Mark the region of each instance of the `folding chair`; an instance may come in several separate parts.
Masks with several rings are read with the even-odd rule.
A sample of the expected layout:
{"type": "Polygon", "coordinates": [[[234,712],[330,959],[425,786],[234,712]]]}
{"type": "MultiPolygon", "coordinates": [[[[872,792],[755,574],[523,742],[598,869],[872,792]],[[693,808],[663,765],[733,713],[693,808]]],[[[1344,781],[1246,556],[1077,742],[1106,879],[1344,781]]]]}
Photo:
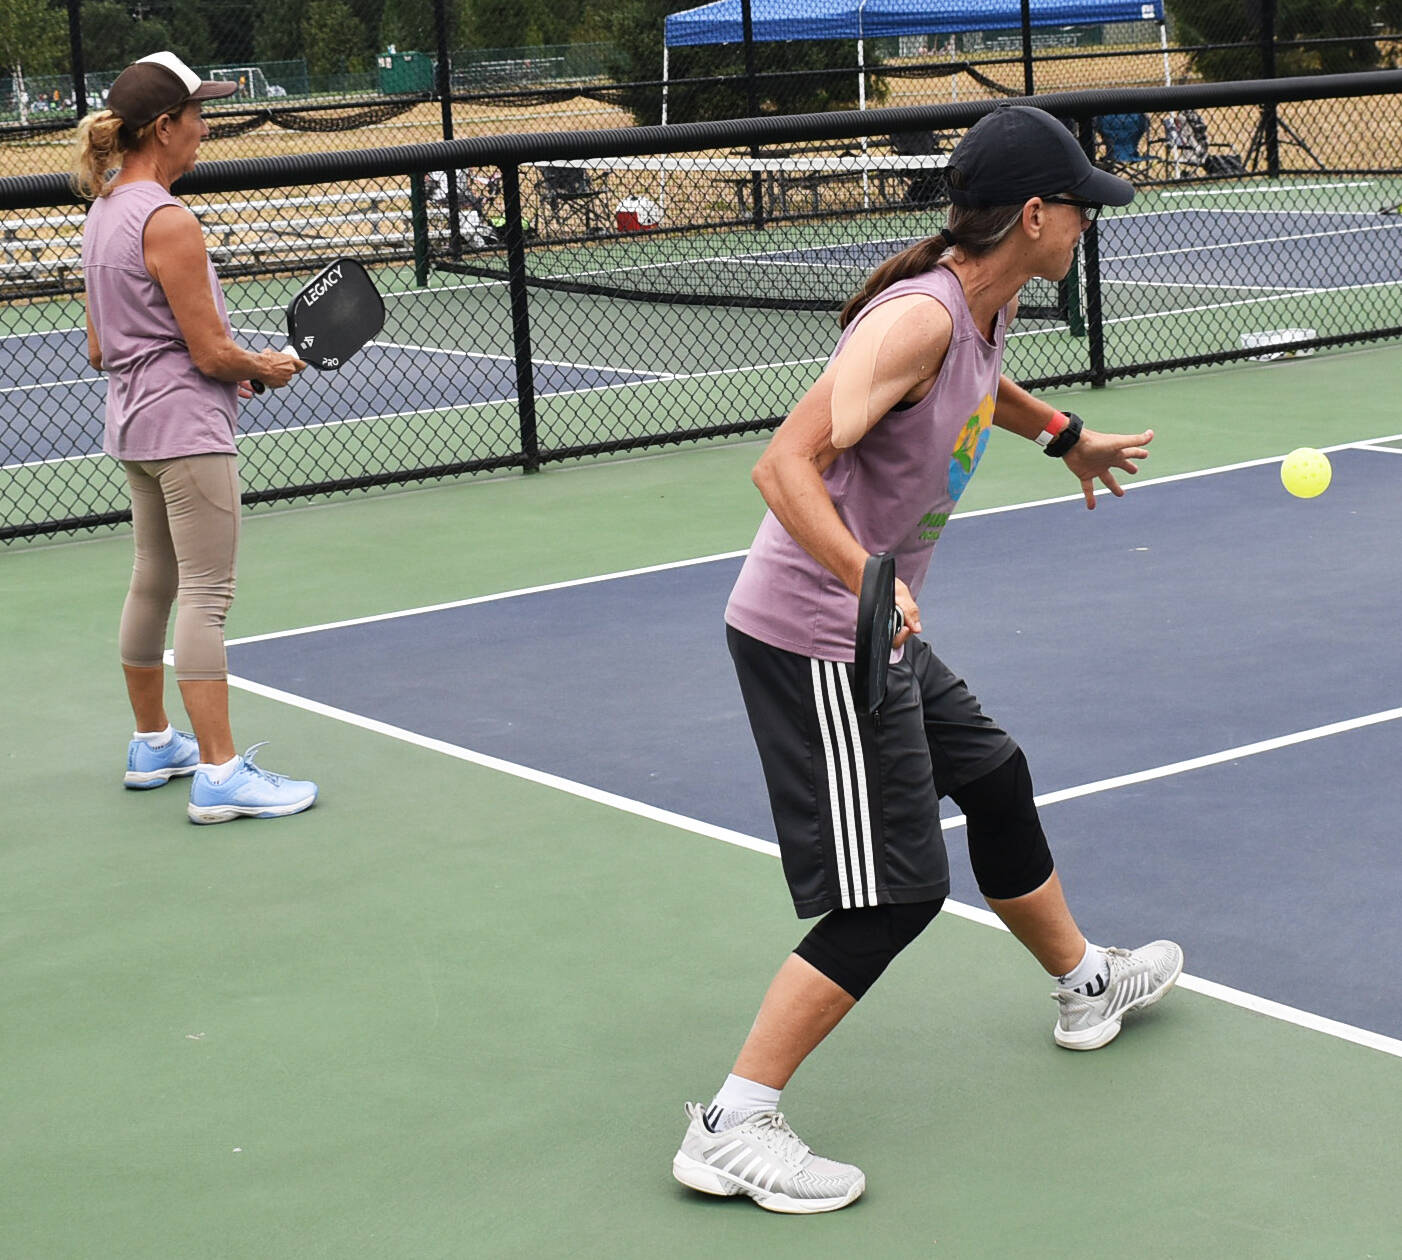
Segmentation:
{"type": "Polygon", "coordinates": [[[595,184],[586,169],[575,167],[542,165],[538,167],[540,199],[547,220],[556,228],[567,229],[571,223],[582,220],[584,234],[594,234],[602,230],[595,225],[596,203],[607,194],[606,179],[595,184]]]}
{"type": "MultiPolygon", "coordinates": [[[[490,222],[491,202],[500,191],[501,177],[497,172],[479,172],[469,168],[461,168],[456,173],[456,188],[460,232],[464,243],[470,248],[481,248],[496,242],[496,233],[490,222]]],[[[441,231],[447,232],[449,209],[449,179],[446,171],[438,170],[425,173],[424,186],[431,225],[441,231]]]]}
{"type": "Polygon", "coordinates": [[[1241,158],[1230,145],[1211,142],[1205,120],[1196,110],[1186,109],[1163,118],[1166,155],[1170,177],[1187,178],[1199,176],[1233,176],[1246,174],[1246,168],[1241,158]]]}
{"type": "MultiPolygon", "coordinates": [[[[890,172],[899,176],[905,183],[901,199],[904,204],[919,206],[941,206],[949,203],[948,183],[943,171],[939,169],[912,168],[909,172],[890,172]]],[[[945,152],[952,146],[951,137],[929,131],[908,131],[890,134],[889,143],[893,154],[906,157],[934,156],[945,152]]],[[[885,181],[883,177],[879,184],[885,201],[885,181]]]]}
{"type": "Polygon", "coordinates": [[[1103,147],[1096,164],[1109,172],[1132,180],[1150,178],[1155,161],[1153,154],[1141,150],[1140,145],[1149,131],[1149,118],[1143,113],[1126,113],[1101,116],[1094,119],[1094,127],[1103,147]]]}

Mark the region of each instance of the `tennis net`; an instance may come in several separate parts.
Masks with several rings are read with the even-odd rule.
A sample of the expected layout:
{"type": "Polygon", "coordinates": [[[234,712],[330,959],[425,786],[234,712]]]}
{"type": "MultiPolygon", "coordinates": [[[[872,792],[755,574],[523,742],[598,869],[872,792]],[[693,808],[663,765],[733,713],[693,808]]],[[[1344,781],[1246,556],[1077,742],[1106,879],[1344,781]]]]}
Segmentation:
{"type": "MultiPolygon", "coordinates": [[[[839,155],[731,158],[658,156],[605,158],[542,163],[522,169],[528,285],[640,301],[807,311],[838,311],[882,261],[942,227],[948,202],[943,173],[946,154],[905,155],[854,152],[839,155]]],[[[427,254],[437,269],[506,279],[505,218],[496,202],[497,184],[479,174],[459,175],[458,231],[453,233],[442,197],[429,206],[427,254]]],[[[1022,318],[1069,323],[1079,309],[1075,285],[1033,282],[1021,296],[1022,318]]]]}

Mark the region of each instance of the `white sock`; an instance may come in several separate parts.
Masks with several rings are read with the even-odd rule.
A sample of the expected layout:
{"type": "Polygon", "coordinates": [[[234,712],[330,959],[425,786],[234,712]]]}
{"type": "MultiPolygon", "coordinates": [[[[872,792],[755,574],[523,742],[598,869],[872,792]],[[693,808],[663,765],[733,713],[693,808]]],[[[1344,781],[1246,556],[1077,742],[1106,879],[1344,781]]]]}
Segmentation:
{"type": "Polygon", "coordinates": [[[232,775],[242,762],[242,758],[236,754],[233,758],[219,765],[201,763],[197,766],[197,770],[204,773],[211,782],[217,785],[222,783],[232,775]]]}
{"type": "Polygon", "coordinates": [[[163,731],[153,732],[134,732],[133,738],[143,741],[152,747],[161,747],[168,743],[174,736],[174,728],[169,722],[163,731]]]}
{"type": "Polygon", "coordinates": [[[1088,942],[1085,953],[1080,963],[1071,971],[1057,978],[1060,986],[1094,997],[1103,992],[1109,976],[1107,957],[1104,951],[1088,942]]]}
{"type": "Polygon", "coordinates": [[[757,1112],[777,1110],[782,1091],[731,1073],[705,1112],[706,1126],[715,1132],[732,1127],[757,1112]]]}

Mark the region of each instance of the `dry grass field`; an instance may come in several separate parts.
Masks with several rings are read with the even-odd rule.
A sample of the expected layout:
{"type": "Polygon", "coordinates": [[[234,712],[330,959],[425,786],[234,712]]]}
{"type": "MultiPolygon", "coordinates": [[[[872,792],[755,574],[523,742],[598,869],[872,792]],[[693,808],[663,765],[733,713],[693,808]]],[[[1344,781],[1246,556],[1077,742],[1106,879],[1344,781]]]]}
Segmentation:
{"type": "MultiPolygon", "coordinates": [[[[1394,96],[1347,100],[1306,102],[1281,108],[1280,115],[1308,145],[1325,170],[1376,169],[1395,166],[1402,144],[1402,109],[1394,96]]],[[[295,131],[268,124],[245,134],[207,140],[200,153],[203,161],[277,156],[430,142],[442,138],[441,110],[430,101],[386,122],[350,131],[295,131]]],[[[485,135],[631,127],[632,116],[620,108],[582,96],[531,108],[511,103],[495,107],[474,102],[454,106],[454,133],[457,138],[485,135]]],[[[1161,85],[1165,77],[1165,59],[1158,46],[1147,46],[1116,57],[1076,57],[1039,61],[1036,70],[1038,88],[1047,91],[1161,85]]],[[[999,95],[965,74],[946,77],[887,77],[872,103],[887,106],[909,106],[991,98],[999,95]]],[[[64,131],[50,138],[0,146],[0,174],[53,172],[64,168],[73,133],[64,131]]],[[[1212,141],[1247,155],[1259,113],[1250,107],[1203,111],[1212,141]]],[[[984,66],[987,76],[1011,86],[1021,83],[1020,62],[984,66]]],[[[1169,53],[1167,71],[1174,83],[1193,81],[1186,55],[1169,53]]],[[[1288,143],[1281,150],[1286,168],[1315,166],[1303,150],[1288,143]]],[[[1163,120],[1151,118],[1150,141],[1163,149],[1163,120]]],[[[51,230],[56,239],[70,233],[70,227],[59,224],[51,230]]]]}
{"type": "MultiPolygon", "coordinates": [[[[386,122],[348,132],[294,131],[268,124],[244,135],[208,140],[202,149],[202,160],[253,158],[429,142],[443,138],[439,104],[428,102],[386,122]]],[[[531,108],[509,103],[495,108],[474,101],[454,106],[454,133],[457,138],[484,135],[619,128],[633,125],[632,115],[620,108],[582,96],[531,108]]],[[[1119,56],[1042,62],[1037,69],[1039,90],[1050,91],[1157,85],[1164,82],[1164,61],[1158,47],[1148,47],[1119,56]]],[[[963,74],[952,77],[919,78],[889,77],[885,96],[872,103],[892,107],[986,99],[997,94],[963,74]]],[[[0,146],[0,175],[52,172],[63,168],[73,133],[60,132],[47,138],[0,146]]],[[[1021,64],[1001,64],[987,67],[987,76],[1017,89],[1021,83],[1021,64]]],[[[1190,72],[1184,55],[1170,53],[1170,72],[1174,82],[1185,82],[1190,72]]],[[[894,67],[913,64],[908,60],[891,62],[894,67]]]]}

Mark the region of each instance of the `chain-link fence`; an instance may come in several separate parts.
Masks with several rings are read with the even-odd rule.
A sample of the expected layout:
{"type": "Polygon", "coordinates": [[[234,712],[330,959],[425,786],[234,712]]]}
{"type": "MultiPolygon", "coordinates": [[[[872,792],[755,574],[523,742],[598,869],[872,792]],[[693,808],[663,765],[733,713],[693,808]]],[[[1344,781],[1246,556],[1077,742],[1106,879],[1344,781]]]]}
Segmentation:
{"type": "Polygon", "coordinates": [[[1281,7],[1272,0],[1089,0],[1023,7],[1015,0],[731,0],[673,13],[679,0],[629,0],[603,7],[576,0],[312,0],[150,0],[132,8],[107,0],[5,0],[0,5],[0,173],[58,170],[77,115],[100,106],[121,66],[157,48],[170,47],[204,75],[236,82],[238,93],[206,111],[214,122],[206,159],[236,159],[324,151],[329,131],[355,131],[357,148],[477,135],[591,129],[849,109],[955,103],[1042,93],[1356,71],[1400,64],[1402,2],[1333,0],[1281,7]]]}
{"type": "MultiPolygon", "coordinates": [[[[311,373],[242,407],[240,449],[247,501],[253,503],[542,463],[771,428],[820,372],[836,336],[836,313],[878,261],[942,225],[947,198],[942,169],[957,138],[989,106],[965,104],[588,133],[508,137],[201,166],[176,189],[201,221],[241,342],[255,349],[284,344],[282,310],[295,289],[331,257],[354,256],[371,265],[389,310],[384,334],[336,373],[311,373]]],[[[1041,97],[1101,162],[1140,185],[1133,205],[1101,215],[1066,282],[1028,286],[1008,347],[1008,372],[1030,386],[1092,381],[1186,365],[1284,354],[1402,333],[1402,71],[1041,97]]],[[[87,363],[79,247],[84,215],[57,176],[0,179],[0,538],[52,533],[124,521],[128,505],[119,465],[101,454],[105,382],[87,363]]]]}

